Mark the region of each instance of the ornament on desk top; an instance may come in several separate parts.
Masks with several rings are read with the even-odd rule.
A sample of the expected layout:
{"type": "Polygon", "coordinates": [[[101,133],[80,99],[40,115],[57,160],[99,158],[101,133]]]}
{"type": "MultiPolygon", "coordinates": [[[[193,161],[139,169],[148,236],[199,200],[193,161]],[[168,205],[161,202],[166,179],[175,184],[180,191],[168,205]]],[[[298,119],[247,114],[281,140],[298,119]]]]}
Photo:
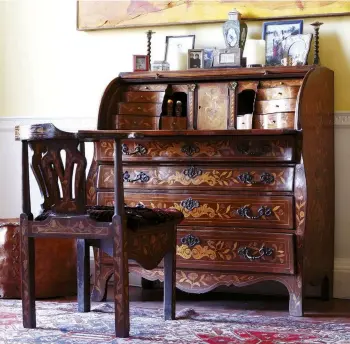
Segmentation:
{"type": "Polygon", "coordinates": [[[320,64],[319,51],[319,29],[322,24],[323,26],[323,23],[321,22],[316,21],[316,22],[310,24],[314,27],[315,34],[314,35],[314,57],[313,64],[317,65],[320,64]]]}
{"type": "Polygon", "coordinates": [[[170,65],[167,61],[163,60],[156,60],[158,61],[154,61],[152,64],[151,70],[154,71],[169,71],[170,69],[170,65]]]}
{"type": "Polygon", "coordinates": [[[134,72],[149,71],[149,56],[147,55],[133,55],[133,70],[134,72]]]}
{"type": "Polygon", "coordinates": [[[241,15],[235,8],[227,14],[229,18],[223,25],[223,33],[227,49],[235,48],[240,49],[243,51],[247,35],[247,24],[241,21],[241,15]]]}

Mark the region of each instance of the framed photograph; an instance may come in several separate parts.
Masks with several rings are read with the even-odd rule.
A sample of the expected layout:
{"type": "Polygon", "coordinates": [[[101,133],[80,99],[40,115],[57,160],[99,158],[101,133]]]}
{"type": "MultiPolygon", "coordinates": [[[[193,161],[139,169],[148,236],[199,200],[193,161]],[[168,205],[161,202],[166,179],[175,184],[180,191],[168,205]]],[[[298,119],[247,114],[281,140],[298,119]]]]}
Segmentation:
{"type": "Polygon", "coordinates": [[[204,48],[204,68],[211,68],[213,64],[214,56],[214,54],[215,48],[204,48]]]}
{"type": "Polygon", "coordinates": [[[283,54],[284,64],[287,62],[288,65],[296,66],[299,65],[306,65],[312,39],[313,34],[301,34],[297,35],[290,36],[286,39],[285,46],[283,54]]]}
{"type": "Polygon", "coordinates": [[[133,55],[133,70],[134,72],[143,71],[149,71],[149,56],[147,55],[133,55]]]}
{"type": "Polygon", "coordinates": [[[187,54],[189,49],[193,49],[195,44],[195,35],[188,35],[184,36],[166,36],[165,58],[163,59],[170,64],[170,70],[177,69],[180,60],[182,60],[182,56],[184,59],[182,64],[184,69],[186,67],[186,62],[187,54]]]}
{"type": "Polygon", "coordinates": [[[227,49],[218,49],[214,51],[214,54],[213,67],[240,67],[241,65],[241,49],[237,48],[229,48],[227,49]]]}
{"type": "Polygon", "coordinates": [[[188,69],[199,68],[204,68],[204,49],[189,49],[188,52],[188,69]]]}
{"type": "Polygon", "coordinates": [[[285,49],[286,39],[290,36],[302,34],[303,30],[303,20],[287,20],[289,21],[267,22],[263,23],[263,34],[262,38],[266,41],[266,65],[282,65],[283,53],[285,49]]]}

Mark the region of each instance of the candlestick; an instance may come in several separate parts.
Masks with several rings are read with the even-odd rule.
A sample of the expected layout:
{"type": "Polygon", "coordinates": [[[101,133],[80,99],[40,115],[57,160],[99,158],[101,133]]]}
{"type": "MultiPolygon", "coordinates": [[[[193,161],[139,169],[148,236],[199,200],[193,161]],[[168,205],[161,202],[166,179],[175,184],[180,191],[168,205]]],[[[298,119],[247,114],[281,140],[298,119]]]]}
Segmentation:
{"type": "Polygon", "coordinates": [[[152,34],[156,33],[151,30],[149,30],[146,32],[147,36],[147,54],[149,57],[149,70],[151,70],[151,42],[152,34]]]}
{"type": "Polygon", "coordinates": [[[310,24],[314,27],[315,34],[314,41],[314,57],[313,64],[317,64],[316,65],[320,64],[319,51],[319,29],[322,24],[323,26],[323,23],[321,22],[316,21],[316,22],[310,24]]]}

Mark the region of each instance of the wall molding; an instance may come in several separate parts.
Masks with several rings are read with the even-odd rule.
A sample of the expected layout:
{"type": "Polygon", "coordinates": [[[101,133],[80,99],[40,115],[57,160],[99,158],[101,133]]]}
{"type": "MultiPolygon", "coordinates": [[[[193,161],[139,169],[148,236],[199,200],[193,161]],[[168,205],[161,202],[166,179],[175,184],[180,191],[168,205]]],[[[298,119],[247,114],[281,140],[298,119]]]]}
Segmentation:
{"type": "Polygon", "coordinates": [[[346,127],[350,127],[350,112],[348,111],[339,111],[335,112],[335,125],[336,129],[338,127],[342,128],[346,127]]]}

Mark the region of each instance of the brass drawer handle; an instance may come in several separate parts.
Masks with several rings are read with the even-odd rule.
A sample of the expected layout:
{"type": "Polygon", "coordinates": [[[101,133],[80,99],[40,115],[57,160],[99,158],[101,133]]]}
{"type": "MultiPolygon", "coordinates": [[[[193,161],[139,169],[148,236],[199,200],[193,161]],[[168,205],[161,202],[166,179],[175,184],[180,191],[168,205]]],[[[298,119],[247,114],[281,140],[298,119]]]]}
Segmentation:
{"type": "Polygon", "coordinates": [[[130,182],[130,183],[139,181],[143,183],[148,182],[150,179],[150,177],[145,173],[141,171],[140,173],[137,173],[134,179],[131,179],[131,176],[128,171],[125,171],[123,174],[123,181],[126,182],[130,182]]]}
{"type": "Polygon", "coordinates": [[[141,110],[141,107],[137,107],[137,110],[141,110]]]}
{"type": "Polygon", "coordinates": [[[127,155],[137,155],[135,154],[143,155],[147,154],[147,149],[143,146],[139,144],[137,144],[134,151],[132,152],[129,151],[129,146],[123,143],[122,146],[122,154],[127,155]]]}
{"type": "Polygon", "coordinates": [[[248,143],[243,143],[245,144],[238,144],[237,147],[238,150],[241,154],[255,156],[262,156],[268,154],[272,152],[272,148],[271,146],[266,144],[262,146],[252,149],[248,143]]]}
{"type": "Polygon", "coordinates": [[[267,172],[263,172],[260,176],[260,180],[259,181],[255,181],[254,178],[254,176],[248,172],[245,172],[237,176],[237,178],[241,183],[248,184],[273,184],[275,180],[274,176],[271,174],[267,172]]]}
{"type": "Polygon", "coordinates": [[[252,252],[252,249],[248,247],[240,247],[238,250],[238,254],[246,259],[251,261],[258,260],[265,256],[272,256],[274,251],[274,249],[272,248],[264,247],[264,246],[259,249],[259,254],[258,256],[254,256],[252,252]]]}
{"type": "Polygon", "coordinates": [[[180,150],[188,156],[192,156],[196,153],[198,153],[200,152],[200,148],[196,145],[194,144],[187,144],[189,145],[184,145],[180,150]]]}
{"type": "Polygon", "coordinates": [[[191,166],[183,171],[183,174],[191,179],[193,179],[197,177],[198,176],[202,175],[202,170],[198,168],[195,166],[191,166]]]}
{"type": "Polygon", "coordinates": [[[193,234],[189,234],[184,237],[181,238],[180,241],[182,244],[186,245],[190,248],[191,248],[199,244],[200,244],[200,239],[198,237],[191,235],[193,234]]]}
{"type": "Polygon", "coordinates": [[[194,209],[199,207],[200,205],[200,204],[197,200],[193,200],[191,197],[187,199],[180,202],[181,207],[182,207],[190,211],[192,211],[194,209]]]}
{"type": "Polygon", "coordinates": [[[252,211],[247,205],[237,209],[237,214],[242,217],[244,218],[251,219],[258,219],[264,216],[271,216],[272,214],[272,209],[266,206],[262,206],[258,209],[258,213],[255,217],[252,213],[252,211]]]}

